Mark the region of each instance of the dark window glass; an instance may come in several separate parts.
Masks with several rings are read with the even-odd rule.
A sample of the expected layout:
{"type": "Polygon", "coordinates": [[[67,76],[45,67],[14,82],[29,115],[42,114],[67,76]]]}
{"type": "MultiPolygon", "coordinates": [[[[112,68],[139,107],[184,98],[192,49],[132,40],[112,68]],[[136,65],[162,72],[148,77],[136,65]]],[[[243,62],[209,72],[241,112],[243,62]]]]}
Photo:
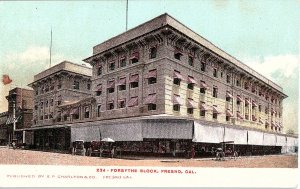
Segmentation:
{"type": "Polygon", "coordinates": [[[100,117],[101,107],[101,105],[98,105],[97,108],[97,117],[100,117]]]}
{"type": "Polygon", "coordinates": [[[187,108],[187,113],[189,114],[193,114],[193,110],[195,109],[192,108],[187,108]]]}
{"type": "Polygon", "coordinates": [[[216,77],[217,77],[217,69],[215,67],[213,71],[213,76],[216,77]]]}
{"type": "Polygon", "coordinates": [[[150,50],[150,59],[156,58],[157,54],[157,48],[156,47],[152,47],[150,50]]]}
{"type": "Polygon", "coordinates": [[[206,70],[206,64],[203,62],[201,62],[201,71],[205,72],[206,70]]]}
{"type": "Polygon", "coordinates": [[[173,111],[180,111],[180,105],[178,104],[174,105],[173,106],[173,111]]]}
{"type": "Polygon", "coordinates": [[[77,89],[78,91],[79,87],[79,81],[74,81],[73,85],[73,89],[77,89]]]}
{"type": "Polygon", "coordinates": [[[137,88],[138,86],[138,82],[133,82],[130,84],[131,88],[137,88]]]}
{"type": "Polygon", "coordinates": [[[148,107],[149,112],[151,110],[156,110],[156,104],[149,104],[148,107]]]}
{"type": "Polygon", "coordinates": [[[181,53],[174,53],[174,58],[178,60],[180,60],[182,55],[181,53]]]}
{"type": "Polygon", "coordinates": [[[205,112],[207,111],[203,110],[200,110],[200,116],[205,117],[205,112]]]}
{"type": "Polygon", "coordinates": [[[190,66],[194,66],[194,58],[190,56],[188,58],[188,63],[190,66]]]}
{"type": "Polygon", "coordinates": [[[114,88],[109,88],[108,91],[108,93],[114,93],[114,88]]]}
{"type": "Polygon", "coordinates": [[[138,63],[139,61],[139,59],[137,58],[133,58],[131,61],[132,64],[138,63]]]}
{"type": "Polygon", "coordinates": [[[217,119],[218,115],[218,114],[214,112],[213,115],[213,119],[217,119]]]}
{"type": "Polygon", "coordinates": [[[213,90],[213,97],[217,98],[218,90],[218,89],[214,87],[213,90]]]}
{"type": "Polygon", "coordinates": [[[119,91],[127,90],[126,89],[126,85],[119,85],[119,91]]]}
{"type": "Polygon", "coordinates": [[[125,108],[125,101],[123,100],[124,101],[119,101],[119,108],[125,108]]]}
{"type": "Polygon", "coordinates": [[[174,78],[173,83],[176,85],[180,85],[180,79],[178,78],[174,78]]]}
{"type": "Polygon", "coordinates": [[[188,89],[193,90],[194,88],[194,84],[193,83],[189,83],[187,86],[188,89]]]}
{"type": "Polygon", "coordinates": [[[102,66],[100,66],[99,68],[98,66],[97,73],[98,76],[102,74],[102,66]]]}
{"type": "Polygon", "coordinates": [[[89,82],[87,85],[87,90],[90,90],[91,86],[91,84],[89,82]]]}
{"type": "Polygon", "coordinates": [[[126,65],[126,59],[121,59],[120,62],[120,67],[125,67],[126,65]]]}
{"type": "Polygon", "coordinates": [[[232,76],[228,75],[226,77],[226,82],[229,83],[230,83],[231,77],[232,76]]]}
{"type": "Polygon", "coordinates": [[[148,79],[148,84],[153,84],[157,82],[157,79],[152,77],[148,79]]]}
{"type": "Polygon", "coordinates": [[[113,62],[109,64],[109,70],[111,71],[115,70],[115,62],[113,62]]]}

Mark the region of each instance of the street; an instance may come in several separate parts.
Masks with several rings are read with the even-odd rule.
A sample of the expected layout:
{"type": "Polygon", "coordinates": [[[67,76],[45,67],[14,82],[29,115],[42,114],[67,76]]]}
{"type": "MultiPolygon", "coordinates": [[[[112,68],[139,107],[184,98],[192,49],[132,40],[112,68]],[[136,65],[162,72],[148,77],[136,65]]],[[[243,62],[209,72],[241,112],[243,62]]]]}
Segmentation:
{"type": "Polygon", "coordinates": [[[69,154],[26,150],[16,149],[17,150],[10,149],[6,147],[0,147],[0,164],[14,164],[37,165],[75,165],[82,166],[86,165],[91,166],[95,166],[99,165],[106,166],[152,166],[193,167],[225,167],[248,168],[298,168],[298,156],[294,154],[292,155],[283,155],[261,156],[246,157],[242,156],[235,160],[233,159],[227,159],[224,161],[217,161],[212,158],[200,159],[181,159],[161,158],[149,159],[151,158],[146,158],[142,160],[122,159],[117,159],[93,157],[76,156],[69,154]]]}

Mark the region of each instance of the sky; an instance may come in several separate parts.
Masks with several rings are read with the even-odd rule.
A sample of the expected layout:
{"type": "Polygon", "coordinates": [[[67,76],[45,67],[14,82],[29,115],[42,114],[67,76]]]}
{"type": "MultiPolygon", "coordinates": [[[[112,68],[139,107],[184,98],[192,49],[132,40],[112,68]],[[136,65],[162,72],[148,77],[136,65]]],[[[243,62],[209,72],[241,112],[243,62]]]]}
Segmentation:
{"type": "MultiPolygon", "coordinates": [[[[298,132],[298,119],[299,73],[298,69],[299,61],[299,36],[300,0],[280,0],[276,1],[266,0],[247,1],[199,0],[164,0],[160,1],[156,0],[128,0],[128,29],[132,28],[162,14],[167,13],[223,50],[283,87],[283,92],[289,96],[284,101],[283,123],[285,131],[292,129],[298,132]]],[[[83,64],[82,60],[92,55],[92,47],[125,31],[126,23],[126,0],[116,0],[114,1],[93,1],[85,2],[79,1],[37,2],[16,2],[0,1],[0,75],[9,74],[13,82],[9,85],[0,84],[0,112],[7,111],[7,102],[5,97],[10,89],[16,86],[25,87],[33,80],[33,76],[49,67],[49,52],[51,27],[53,32],[52,59],[52,66],[64,60],[68,60],[76,63],[83,64]]]]}

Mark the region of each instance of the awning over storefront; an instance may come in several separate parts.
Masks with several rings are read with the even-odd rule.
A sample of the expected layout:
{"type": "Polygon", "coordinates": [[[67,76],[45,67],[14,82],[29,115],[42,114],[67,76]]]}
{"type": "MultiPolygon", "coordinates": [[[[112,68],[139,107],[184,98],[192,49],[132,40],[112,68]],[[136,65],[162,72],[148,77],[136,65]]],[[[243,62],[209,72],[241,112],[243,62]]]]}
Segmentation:
{"type": "Polygon", "coordinates": [[[297,146],[298,144],[298,139],[293,137],[286,137],[287,139],[287,146],[291,147],[292,146],[297,146]]]}
{"type": "Polygon", "coordinates": [[[247,130],[243,130],[239,129],[229,128],[225,127],[225,130],[224,141],[233,141],[235,145],[236,144],[247,144],[247,130]]]}
{"type": "Polygon", "coordinates": [[[276,136],[276,146],[286,146],[286,137],[285,136],[277,135],[276,136]]]}
{"type": "Polygon", "coordinates": [[[275,146],[276,144],[276,136],[274,134],[264,133],[264,145],[267,146],[275,146]]]}
{"type": "Polygon", "coordinates": [[[206,125],[202,123],[199,123],[195,121],[194,124],[194,131],[193,142],[213,143],[218,143],[223,142],[224,132],[224,127],[214,126],[206,125]]]}
{"type": "Polygon", "coordinates": [[[64,128],[70,128],[70,126],[68,125],[50,125],[46,126],[34,127],[23,129],[21,130],[31,131],[29,130],[34,130],[49,129],[64,128]]]}
{"type": "Polygon", "coordinates": [[[144,120],[143,123],[143,138],[151,138],[156,139],[154,138],[167,139],[192,139],[193,131],[193,121],[188,120],[170,119],[150,119],[148,120],[144,120]]]}
{"type": "MultiPolygon", "coordinates": [[[[249,130],[248,133],[248,144],[251,145],[263,145],[264,143],[264,133],[262,132],[257,131],[253,131],[249,130]]],[[[275,143],[274,144],[275,146],[275,143]]]]}
{"type": "Polygon", "coordinates": [[[183,105],[184,103],[182,99],[181,99],[179,95],[174,95],[173,98],[173,105],[183,105]]]}
{"type": "Polygon", "coordinates": [[[71,141],[79,140],[90,141],[100,141],[100,139],[106,138],[110,138],[114,140],[115,141],[141,141],[143,140],[142,135],[142,125],[140,121],[124,122],[117,122],[113,121],[115,122],[109,122],[97,124],[96,122],[91,126],[80,126],[80,124],[78,124],[78,126],[71,127],[71,141]]]}

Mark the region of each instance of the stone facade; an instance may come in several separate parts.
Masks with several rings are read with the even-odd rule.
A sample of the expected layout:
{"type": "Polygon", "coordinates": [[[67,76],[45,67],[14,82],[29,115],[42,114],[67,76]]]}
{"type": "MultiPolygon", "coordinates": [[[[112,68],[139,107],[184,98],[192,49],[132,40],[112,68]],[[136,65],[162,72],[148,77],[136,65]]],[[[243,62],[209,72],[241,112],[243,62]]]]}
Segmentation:
{"type": "Polygon", "coordinates": [[[163,114],[195,120],[203,120],[231,125],[243,126],[270,132],[282,132],[282,100],[287,97],[283,92],[282,88],[215,46],[168,15],[164,14],[105,42],[94,47],[92,56],[84,60],[93,66],[92,86],[93,96],[96,100],[95,109],[96,120],[144,116],[150,115],[163,114]],[[132,85],[133,81],[137,83],[132,85]]]}
{"type": "Polygon", "coordinates": [[[90,97],[91,93],[91,79],[92,72],[91,68],[84,65],[80,65],[76,64],[66,61],[63,62],[48,69],[34,76],[34,82],[28,85],[34,89],[34,97],[33,104],[34,102],[33,120],[32,127],[37,127],[47,125],[60,124],[63,120],[61,117],[63,113],[60,107],[66,104],[71,104],[85,98],[90,97]]]}

